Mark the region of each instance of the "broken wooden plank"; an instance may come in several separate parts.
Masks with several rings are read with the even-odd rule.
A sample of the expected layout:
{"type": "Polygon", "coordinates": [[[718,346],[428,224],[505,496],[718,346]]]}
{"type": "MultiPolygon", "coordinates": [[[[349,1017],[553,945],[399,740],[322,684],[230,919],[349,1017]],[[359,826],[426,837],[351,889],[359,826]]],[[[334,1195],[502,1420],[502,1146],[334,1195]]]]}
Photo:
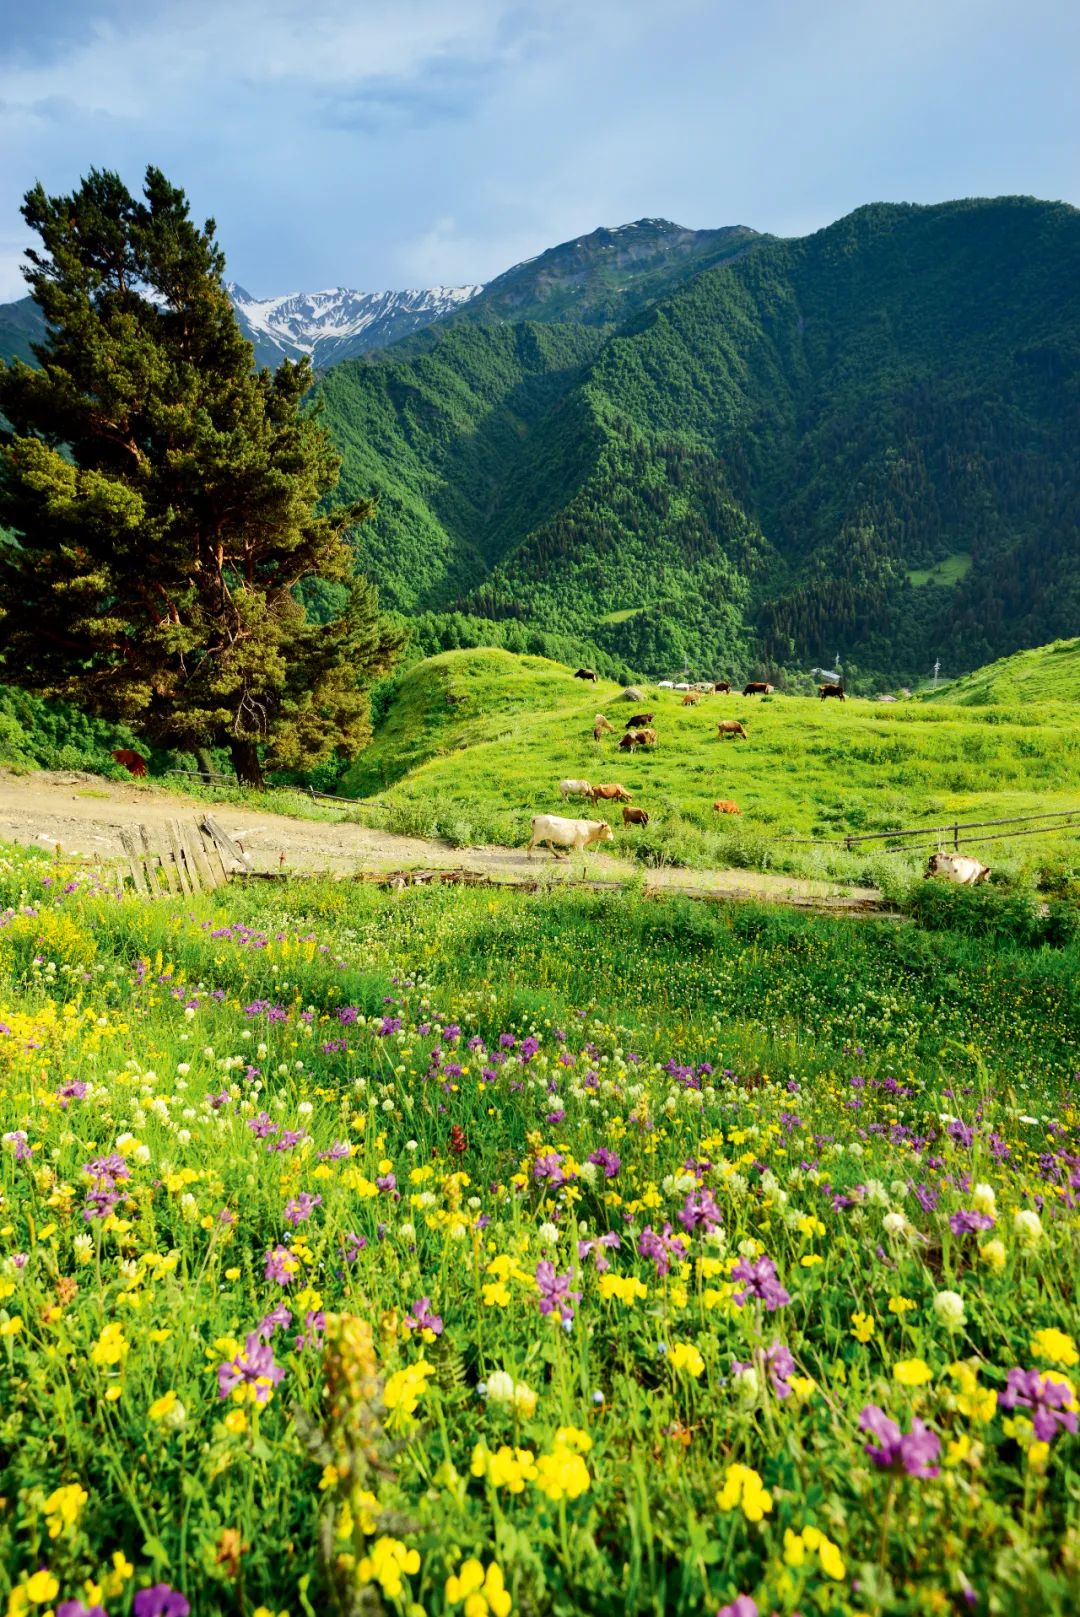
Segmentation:
{"type": "Polygon", "coordinates": [[[128,860],[129,869],[136,892],[143,897],[149,896],[143,864],[142,854],[136,843],[133,832],[124,826],[120,831],[120,841],[128,860]]]}
{"type": "Polygon", "coordinates": [[[148,830],[145,824],[140,824],[138,828],[142,845],[144,869],[150,896],[155,899],[165,895],[167,889],[159,879],[160,856],[151,842],[148,830]]]}
{"type": "Polygon", "coordinates": [[[218,884],[214,871],[204,852],[197,822],[192,821],[183,823],[182,830],[184,846],[198,888],[208,892],[214,890],[218,884]]]}
{"type": "Polygon", "coordinates": [[[175,867],[175,871],[181,892],[190,895],[193,891],[192,879],[182,849],[178,822],[169,819],[165,824],[166,837],[175,867]]]}
{"type": "MultiPolygon", "coordinates": [[[[224,830],[213,816],[205,813],[201,823],[209,832],[222,855],[223,863],[227,860],[237,872],[247,874],[251,872],[251,862],[243,850],[224,830]]],[[[232,871],[226,863],[226,870],[230,875],[232,871]]]]}

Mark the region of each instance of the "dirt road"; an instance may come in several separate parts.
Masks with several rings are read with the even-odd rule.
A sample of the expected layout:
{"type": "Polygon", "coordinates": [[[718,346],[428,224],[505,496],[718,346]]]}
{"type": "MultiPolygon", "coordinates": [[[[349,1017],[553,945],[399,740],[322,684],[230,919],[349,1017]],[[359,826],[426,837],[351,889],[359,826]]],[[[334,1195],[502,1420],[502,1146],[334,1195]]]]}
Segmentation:
{"type": "MultiPolygon", "coordinates": [[[[404,837],[359,825],[302,819],[221,803],[212,810],[224,829],[242,845],[256,870],[292,872],[424,869],[464,869],[509,882],[541,879],[559,882],[569,877],[619,881],[642,873],[639,865],[597,853],[555,862],[547,853],[499,847],[454,848],[444,843],[404,837]]],[[[175,817],[190,818],[204,812],[204,805],[190,797],[143,783],[118,783],[78,772],[41,772],[22,776],[0,769],[0,840],[110,861],[121,853],[120,828],[142,823],[151,828],[175,817]]],[[[648,871],[647,888],[718,896],[751,897],[835,910],[862,909],[875,904],[880,895],[874,890],[740,870],[665,870],[648,871]]]]}

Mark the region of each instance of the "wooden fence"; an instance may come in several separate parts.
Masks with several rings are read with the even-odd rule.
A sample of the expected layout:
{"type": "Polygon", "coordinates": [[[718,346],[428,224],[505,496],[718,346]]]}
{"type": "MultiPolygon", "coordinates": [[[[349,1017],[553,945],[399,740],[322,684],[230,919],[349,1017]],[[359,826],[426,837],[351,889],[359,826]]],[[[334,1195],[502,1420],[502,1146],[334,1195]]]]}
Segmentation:
{"type": "Polygon", "coordinates": [[[935,838],[936,842],[925,846],[943,848],[948,841],[957,852],[962,846],[1038,834],[1049,834],[1059,831],[1080,830],[1080,807],[1029,815],[1009,817],[979,822],[954,822],[942,825],[892,829],[883,831],[849,834],[834,838],[799,838],[781,839],[788,845],[844,847],[853,852],[856,844],[875,841],[893,844],[883,852],[919,851],[921,844],[912,842],[912,838],[935,838]],[[963,836],[965,832],[1022,824],[1025,829],[980,836],[963,836]]]}
{"type": "Polygon", "coordinates": [[[232,875],[251,875],[251,865],[244,851],[220,826],[211,815],[192,820],[168,819],[163,825],[149,828],[144,824],[121,828],[119,833],[127,864],[126,872],[136,893],[147,898],[177,896],[213,890],[223,885],[232,875]]]}

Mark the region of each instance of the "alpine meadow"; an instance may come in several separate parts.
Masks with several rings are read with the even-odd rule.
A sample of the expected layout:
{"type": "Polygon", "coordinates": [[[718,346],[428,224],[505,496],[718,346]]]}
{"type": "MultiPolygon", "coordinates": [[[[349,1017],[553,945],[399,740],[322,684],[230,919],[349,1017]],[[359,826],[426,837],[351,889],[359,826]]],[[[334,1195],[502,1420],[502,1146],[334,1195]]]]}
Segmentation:
{"type": "Polygon", "coordinates": [[[937,197],[966,188],[1057,190],[1070,113],[1044,8],[1008,34],[999,7],[904,15],[902,40],[871,7],[757,8],[594,6],[186,3],[136,9],[61,0],[17,19],[0,51],[0,124],[22,173],[0,256],[15,242],[28,295],[0,306],[0,1613],[29,1617],[1076,1617],[1080,1592],[1080,210],[1035,196],[937,197]]]}

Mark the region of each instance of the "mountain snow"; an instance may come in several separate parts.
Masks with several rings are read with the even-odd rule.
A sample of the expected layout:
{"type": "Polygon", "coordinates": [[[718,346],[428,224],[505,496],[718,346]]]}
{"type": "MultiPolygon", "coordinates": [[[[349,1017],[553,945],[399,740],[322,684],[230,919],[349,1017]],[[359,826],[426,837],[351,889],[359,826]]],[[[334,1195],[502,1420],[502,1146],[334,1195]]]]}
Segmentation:
{"type": "Polygon", "coordinates": [[[235,282],[226,287],[245,333],[255,342],[258,360],[272,364],[283,356],[309,355],[318,368],[386,344],[449,313],[476,295],[482,289],[479,285],[367,293],[343,287],[308,293],[302,292],[258,300],[235,282]]]}

